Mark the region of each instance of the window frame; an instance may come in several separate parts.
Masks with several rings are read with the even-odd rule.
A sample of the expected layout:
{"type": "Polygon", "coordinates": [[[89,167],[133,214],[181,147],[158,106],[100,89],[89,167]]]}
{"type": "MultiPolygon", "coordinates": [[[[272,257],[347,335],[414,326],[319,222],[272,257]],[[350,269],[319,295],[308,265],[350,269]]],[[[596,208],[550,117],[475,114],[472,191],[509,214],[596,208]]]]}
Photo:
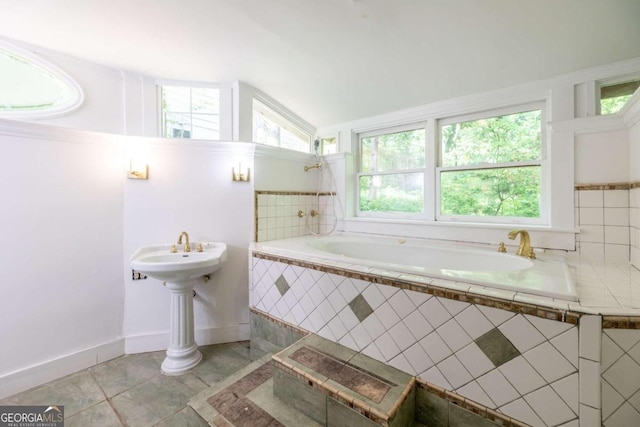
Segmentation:
{"type": "Polygon", "coordinates": [[[357,169],[355,187],[356,185],[356,216],[364,218],[376,218],[418,220],[423,220],[428,210],[427,189],[427,173],[429,154],[428,134],[427,121],[420,121],[411,123],[381,128],[374,130],[361,132],[357,133],[357,169]],[[410,173],[423,173],[423,211],[419,213],[387,212],[360,211],[360,177],[365,176],[398,175],[410,173]],[[418,130],[425,129],[425,166],[422,168],[400,169],[396,169],[377,172],[362,172],[362,139],[377,136],[399,133],[409,131],[418,130]]]}
{"type": "MultiPolygon", "coordinates": [[[[631,75],[618,76],[614,78],[599,80],[595,81],[595,108],[595,112],[596,116],[607,116],[617,114],[623,109],[626,104],[626,102],[623,106],[620,111],[614,113],[602,114],[601,110],[602,104],[602,100],[601,96],[603,88],[620,85],[628,83],[640,81],[640,74],[629,74],[631,75]]],[[[635,92],[631,94],[631,97],[638,92],[639,88],[635,92]]]]}
{"type": "MultiPolygon", "coordinates": [[[[285,113],[280,109],[276,107],[270,102],[262,97],[254,95],[251,100],[251,108],[252,118],[251,122],[252,136],[251,140],[255,140],[254,115],[258,112],[272,122],[302,140],[308,138],[309,151],[303,151],[282,147],[282,141],[278,139],[278,145],[273,147],[310,154],[313,150],[313,133],[308,130],[303,126],[301,126],[294,120],[289,117],[290,115],[285,113]],[[256,102],[261,105],[256,110],[256,102]]],[[[254,141],[258,144],[270,146],[268,144],[264,144],[254,141]]]]}
{"type": "Polygon", "coordinates": [[[33,66],[42,68],[46,72],[54,76],[62,81],[66,85],[70,92],[70,98],[63,103],[44,108],[40,108],[19,110],[10,110],[0,111],[0,117],[14,119],[48,119],[63,116],[71,113],[77,110],[84,104],[85,96],[80,84],[66,72],[52,63],[40,56],[35,52],[24,49],[10,43],[0,40],[0,48],[28,61],[33,66]]]}
{"type": "Polygon", "coordinates": [[[455,115],[439,116],[420,121],[382,127],[371,130],[362,130],[354,133],[357,141],[357,153],[355,181],[355,216],[361,218],[420,221],[439,223],[515,225],[549,226],[551,217],[550,206],[551,193],[550,182],[551,164],[549,160],[549,151],[547,130],[548,114],[548,100],[542,99],[534,101],[517,103],[510,105],[455,115]],[[370,172],[362,173],[362,138],[418,129],[425,128],[425,168],[387,171],[374,174],[423,172],[424,184],[424,209],[422,213],[416,214],[396,212],[372,212],[360,210],[360,177],[374,175],[370,172]],[[536,218],[519,217],[452,215],[444,215],[440,214],[441,204],[441,195],[440,178],[442,171],[455,170],[471,170],[492,169],[525,166],[540,166],[540,197],[539,201],[540,217],[536,218]],[[477,120],[537,110],[540,110],[541,120],[540,138],[541,150],[540,159],[518,162],[442,167],[441,144],[441,127],[447,124],[477,120]]]}
{"type": "Polygon", "coordinates": [[[548,160],[547,137],[544,124],[546,120],[546,104],[541,101],[493,109],[486,111],[438,119],[436,129],[437,133],[436,142],[437,158],[435,191],[435,217],[436,221],[457,222],[468,222],[508,224],[548,225],[549,217],[547,206],[548,195],[546,190],[548,177],[548,160]],[[442,215],[441,210],[441,198],[442,194],[441,183],[441,173],[448,171],[463,171],[514,168],[528,166],[540,166],[540,191],[539,208],[540,214],[539,218],[495,216],[453,215],[442,215]],[[451,124],[485,119],[527,112],[540,111],[541,121],[540,135],[541,150],[540,159],[516,162],[494,163],[484,163],[472,165],[456,166],[442,166],[442,150],[441,131],[442,127],[451,124]]]}
{"type": "MultiPolygon", "coordinates": [[[[218,141],[223,140],[222,134],[223,132],[222,114],[223,104],[222,96],[223,97],[221,84],[212,83],[190,82],[163,80],[156,80],[157,92],[158,118],[158,135],[163,138],[180,140],[181,139],[188,139],[197,140],[201,138],[190,138],[168,136],[164,134],[165,128],[164,111],[162,103],[163,95],[162,91],[164,86],[183,87],[191,89],[214,89],[218,90],[218,111],[217,115],[219,120],[218,139],[203,139],[206,140],[218,141]]],[[[193,107],[190,99],[190,116],[193,117],[193,107]]],[[[168,111],[171,113],[177,113],[177,111],[168,111]]],[[[211,116],[215,114],[207,114],[211,116]]]]}

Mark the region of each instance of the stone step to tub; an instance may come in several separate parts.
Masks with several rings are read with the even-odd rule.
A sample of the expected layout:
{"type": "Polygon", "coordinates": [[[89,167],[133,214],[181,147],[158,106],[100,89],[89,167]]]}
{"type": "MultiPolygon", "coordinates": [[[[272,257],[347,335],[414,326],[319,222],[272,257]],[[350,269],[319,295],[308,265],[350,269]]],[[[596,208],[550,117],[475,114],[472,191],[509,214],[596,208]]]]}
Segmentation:
{"type": "Polygon", "coordinates": [[[322,425],[339,426],[379,426],[392,427],[413,425],[415,412],[415,378],[397,369],[314,334],[310,334],[272,357],[274,369],[273,394],[322,425]]]}
{"type": "Polygon", "coordinates": [[[321,427],[317,423],[302,413],[284,403],[273,395],[273,364],[270,353],[259,359],[211,387],[203,391],[188,402],[189,406],[211,426],[224,427],[321,427]]]}

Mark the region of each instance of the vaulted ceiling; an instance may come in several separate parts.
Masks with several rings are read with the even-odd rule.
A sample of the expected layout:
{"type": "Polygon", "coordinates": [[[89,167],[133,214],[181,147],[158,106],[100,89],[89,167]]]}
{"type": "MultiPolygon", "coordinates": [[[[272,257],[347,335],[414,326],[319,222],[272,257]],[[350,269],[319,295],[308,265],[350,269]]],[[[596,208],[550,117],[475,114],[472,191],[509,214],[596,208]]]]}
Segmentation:
{"type": "Polygon", "coordinates": [[[640,57],[640,0],[92,0],[0,0],[0,36],[37,45],[105,66],[168,79],[221,82],[239,80],[261,89],[316,126],[342,122],[459,96],[536,80],[593,66],[640,57]]]}

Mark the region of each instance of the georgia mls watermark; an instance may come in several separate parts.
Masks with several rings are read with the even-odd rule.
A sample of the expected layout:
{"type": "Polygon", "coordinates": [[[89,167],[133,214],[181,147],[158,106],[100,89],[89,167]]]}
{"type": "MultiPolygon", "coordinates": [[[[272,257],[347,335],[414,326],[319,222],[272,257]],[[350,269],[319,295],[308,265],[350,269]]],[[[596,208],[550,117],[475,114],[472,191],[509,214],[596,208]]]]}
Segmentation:
{"type": "Polygon", "coordinates": [[[64,427],[64,406],[0,406],[0,427],[64,427]]]}

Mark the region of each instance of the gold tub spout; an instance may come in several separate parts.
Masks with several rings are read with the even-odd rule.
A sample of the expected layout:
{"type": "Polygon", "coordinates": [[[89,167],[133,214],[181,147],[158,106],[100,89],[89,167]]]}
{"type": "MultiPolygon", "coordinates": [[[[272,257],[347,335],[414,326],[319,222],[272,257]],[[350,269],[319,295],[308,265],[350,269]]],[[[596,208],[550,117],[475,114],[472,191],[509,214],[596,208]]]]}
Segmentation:
{"type": "Polygon", "coordinates": [[[184,235],[185,239],[185,243],[184,252],[190,252],[191,250],[188,233],[186,231],[182,231],[178,239],[177,244],[182,244],[182,238],[184,235]]]}
{"type": "Polygon", "coordinates": [[[525,230],[512,230],[508,235],[509,240],[514,240],[520,234],[520,243],[518,248],[516,252],[517,255],[533,258],[535,257],[534,253],[530,245],[530,240],[529,233],[525,230]]]}

